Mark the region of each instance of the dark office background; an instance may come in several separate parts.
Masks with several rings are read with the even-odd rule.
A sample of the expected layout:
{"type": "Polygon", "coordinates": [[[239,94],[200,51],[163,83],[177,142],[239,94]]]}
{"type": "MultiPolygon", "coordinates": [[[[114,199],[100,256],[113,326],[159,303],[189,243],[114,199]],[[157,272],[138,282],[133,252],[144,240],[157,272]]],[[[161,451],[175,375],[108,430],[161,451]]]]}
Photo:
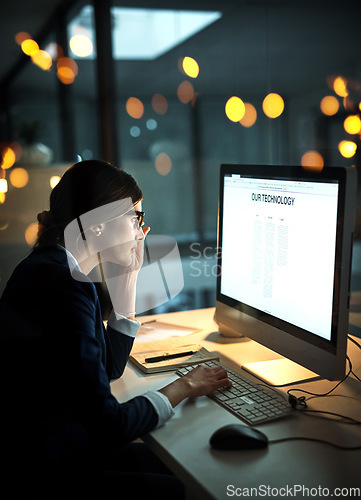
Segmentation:
{"type": "MultiPolygon", "coordinates": [[[[275,0],[109,1],[12,0],[1,5],[0,139],[3,156],[11,146],[17,155],[17,162],[8,169],[2,163],[1,178],[8,180],[8,191],[0,196],[0,294],[14,266],[30,251],[37,213],[47,208],[51,177],[62,174],[67,167],[79,159],[102,158],[120,165],[133,174],[143,190],[147,224],[152,227],[152,234],[165,234],[177,239],[182,259],[185,285],[182,293],[157,310],[162,312],[215,305],[217,203],[218,197],[218,171],[221,163],[303,165],[320,168],[324,165],[355,166],[361,175],[361,131],[357,129],[357,117],[350,131],[344,128],[345,118],[361,116],[361,5],[359,1],[275,0]],[[112,58],[112,37],[117,29],[125,28],[126,18],[116,16],[112,7],[218,12],[218,19],[154,59],[112,58]],[[73,83],[59,81],[55,53],[49,70],[42,70],[24,54],[14,37],[19,32],[28,32],[42,49],[50,50],[49,43],[58,43],[64,56],[75,60],[77,69],[73,83]],[[256,109],[256,121],[251,127],[226,117],[225,104],[231,96],[237,96],[256,109]],[[81,32],[91,35],[97,56],[77,58],[68,47],[75,19],[81,32]],[[284,101],[284,111],[276,118],[268,118],[261,105],[268,93],[278,93],[284,101]],[[187,75],[182,67],[183,57],[192,57],[199,64],[199,75],[195,78],[187,75]],[[329,95],[336,110],[321,110],[321,100],[329,95]],[[39,152],[33,153],[34,143],[40,143],[51,149],[43,152],[44,166],[39,152]],[[86,17],[78,18],[87,4],[94,7],[86,17]],[[23,183],[23,168],[30,178],[24,187],[14,187],[23,183]],[[339,144],[346,140],[346,152],[339,144]]],[[[351,314],[361,309],[361,190],[359,184],[357,216],[352,267],[352,295],[351,314]]],[[[158,37],[139,27],[139,36],[158,37]]],[[[154,40],[149,38],[145,43],[151,45],[154,40]]]]}

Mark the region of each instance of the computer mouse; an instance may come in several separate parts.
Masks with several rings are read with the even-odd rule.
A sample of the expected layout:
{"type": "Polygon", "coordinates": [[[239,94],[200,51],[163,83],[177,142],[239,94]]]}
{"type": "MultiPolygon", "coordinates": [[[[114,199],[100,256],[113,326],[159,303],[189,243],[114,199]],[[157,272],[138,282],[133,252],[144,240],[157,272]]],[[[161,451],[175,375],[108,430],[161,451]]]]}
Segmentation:
{"type": "Polygon", "coordinates": [[[212,448],[219,450],[235,450],[258,449],[268,447],[268,440],[267,436],[257,429],[238,424],[230,424],[220,428],[214,432],[210,439],[210,444],[212,448]]]}

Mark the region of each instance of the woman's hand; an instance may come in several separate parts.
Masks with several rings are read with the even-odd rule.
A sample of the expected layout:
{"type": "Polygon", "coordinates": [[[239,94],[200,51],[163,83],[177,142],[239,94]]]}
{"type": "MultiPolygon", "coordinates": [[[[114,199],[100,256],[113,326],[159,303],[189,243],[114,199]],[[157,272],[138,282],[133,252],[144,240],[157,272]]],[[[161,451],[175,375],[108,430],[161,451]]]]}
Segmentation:
{"type": "Polygon", "coordinates": [[[136,239],[137,245],[135,251],[134,261],[133,263],[128,270],[126,269],[127,272],[134,270],[135,270],[139,271],[143,264],[144,254],[144,244],[145,238],[149,232],[151,228],[148,226],[144,226],[139,230],[143,232],[143,236],[140,238],[136,239]]]}
{"type": "Polygon", "coordinates": [[[213,367],[208,367],[203,365],[199,365],[189,373],[160,390],[160,392],[167,396],[172,406],[174,407],[188,397],[197,397],[209,394],[222,387],[230,388],[232,384],[228,378],[227,373],[221,366],[213,367]]]}
{"type": "Polygon", "coordinates": [[[129,266],[119,268],[119,273],[117,276],[109,277],[105,276],[105,279],[113,308],[116,312],[124,315],[130,319],[135,319],[136,289],[136,284],[139,271],[143,263],[144,245],[144,239],[150,230],[150,226],[145,226],[138,230],[138,235],[135,240],[136,242],[132,264],[129,266]]]}

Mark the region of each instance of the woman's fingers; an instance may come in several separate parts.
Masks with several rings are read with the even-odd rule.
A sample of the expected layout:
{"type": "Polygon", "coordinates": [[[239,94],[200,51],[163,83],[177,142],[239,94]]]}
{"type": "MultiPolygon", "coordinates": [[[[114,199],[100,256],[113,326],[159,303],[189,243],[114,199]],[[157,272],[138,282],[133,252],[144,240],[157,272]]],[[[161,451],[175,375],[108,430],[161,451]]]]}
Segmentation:
{"type": "Polygon", "coordinates": [[[190,383],[191,391],[191,396],[200,396],[208,394],[222,387],[230,388],[232,385],[231,381],[228,378],[227,373],[225,369],[219,366],[215,367],[210,367],[199,365],[199,366],[187,374],[185,377],[187,377],[190,383]]]}

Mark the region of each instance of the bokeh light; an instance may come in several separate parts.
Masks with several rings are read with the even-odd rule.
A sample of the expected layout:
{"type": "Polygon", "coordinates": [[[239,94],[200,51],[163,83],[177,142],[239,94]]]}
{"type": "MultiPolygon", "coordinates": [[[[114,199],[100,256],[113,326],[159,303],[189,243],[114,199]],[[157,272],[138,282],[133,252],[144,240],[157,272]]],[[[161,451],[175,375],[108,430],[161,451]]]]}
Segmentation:
{"type": "Polygon", "coordinates": [[[284,100],[279,94],[275,93],[270,93],[264,99],[262,104],[262,108],[266,116],[270,118],[274,119],[278,117],[283,113],[284,109],[284,100]]]}
{"type": "Polygon", "coordinates": [[[243,102],[240,98],[236,96],[233,96],[227,100],[225,107],[225,112],[228,119],[233,122],[237,122],[241,120],[243,117],[245,113],[245,106],[243,102]]]}
{"type": "Polygon", "coordinates": [[[340,76],[339,76],[334,79],[333,86],[335,93],[341,97],[345,97],[348,96],[347,84],[347,80],[344,78],[340,76]]]}
{"type": "Polygon", "coordinates": [[[338,112],[339,108],[339,102],[336,97],[332,96],[325,96],[321,101],[320,106],[322,113],[328,116],[332,116],[334,115],[338,112]]]}
{"type": "Polygon", "coordinates": [[[144,112],[144,106],[141,100],[137,98],[134,97],[130,97],[126,102],[126,110],[129,115],[130,116],[135,119],[139,119],[143,116],[144,112]]]}
{"type": "Polygon", "coordinates": [[[51,57],[54,61],[58,59],[59,58],[64,57],[64,53],[63,49],[60,45],[55,42],[51,42],[47,44],[44,49],[51,57]]]}
{"type": "Polygon", "coordinates": [[[15,36],[15,40],[18,45],[21,46],[22,42],[23,42],[28,39],[31,39],[31,35],[29,33],[25,32],[18,32],[15,36]]]}
{"type": "Polygon", "coordinates": [[[147,120],[146,125],[147,129],[152,131],[156,129],[158,125],[157,121],[154,119],[151,118],[147,120]]]}
{"type": "Polygon", "coordinates": [[[6,147],[1,153],[2,159],[1,164],[1,168],[5,170],[11,168],[14,164],[16,160],[16,155],[14,149],[10,147],[6,147]]]}
{"type": "Polygon", "coordinates": [[[33,246],[35,243],[37,238],[38,230],[38,223],[32,223],[26,228],[25,233],[25,238],[26,242],[29,246],[33,246]]]}
{"type": "Polygon", "coordinates": [[[45,71],[47,71],[51,68],[52,64],[52,59],[49,53],[48,53],[44,50],[39,50],[35,53],[31,57],[32,62],[40,68],[45,71]]]}
{"type": "Polygon", "coordinates": [[[76,56],[81,57],[87,57],[91,55],[93,51],[93,44],[91,40],[87,35],[83,34],[76,34],[70,38],[69,45],[71,50],[76,56]]]}
{"type": "Polygon", "coordinates": [[[8,190],[8,183],[6,179],[5,178],[1,178],[3,179],[0,179],[0,193],[6,193],[8,190]]]}
{"type": "Polygon", "coordinates": [[[301,164],[303,168],[307,170],[320,171],[323,169],[324,165],[324,161],[323,157],[319,152],[312,150],[310,150],[303,154],[302,158],[301,159],[301,164]]]}
{"type": "Polygon", "coordinates": [[[151,104],[154,111],[158,114],[162,115],[166,114],[166,113],[168,109],[168,102],[166,98],[162,95],[157,93],[152,98],[151,104]]]}
{"type": "Polygon", "coordinates": [[[155,167],[158,173],[163,176],[168,175],[171,170],[172,166],[172,162],[170,156],[163,152],[159,154],[158,154],[155,160],[155,167]]]}
{"type": "Polygon", "coordinates": [[[255,123],[257,119],[257,112],[255,107],[251,104],[246,102],[244,105],[245,105],[245,112],[244,116],[240,119],[240,124],[245,127],[248,128],[252,127],[255,123]]]}
{"type": "Polygon", "coordinates": [[[199,66],[196,60],[190,57],[187,56],[183,58],[182,64],[182,68],[185,74],[191,78],[197,78],[199,74],[199,66]]]}
{"type": "Polygon", "coordinates": [[[5,202],[6,198],[6,197],[5,193],[1,192],[0,193],[0,204],[3,204],[5,202]]]}
{"type": "Polygon", "coordinates": [[[340,152],[342,156],[346,158],[350,158],[354,156],[355,152],[356,152],[357,146],[354,142],[345,140],[342,140],[338,145],[339,152],[340,152]]]}
{"type": "Polygon", "coordinates": [[[361,120],[359,116],[357,115],[351,115],[353,116],[348,116],[344,121],[344,128],[347,133],[351,135],[359,134],[361,131],[361,120]]]}
{"type": "Polygon", "coordinates": [[[21,188],[27,185],[27,184],[29,180],[29,175],[27,171],[23,168],[15,168],[10,172],[10,176],[9,176],[11,184],[15,187],[17,188],[21,188]]]}
{"type": "Polygon", "coordinates": [[[78,67],[76,62],[72,58],[66,57],[62,57],[58,59],[57,66],[57,75],[60,81],[64,84],[69,84],[73,83],[78,73],[78,67]]]}
{"type": "Polygon", "coordinates": [[[135,138],[139,137],[141,133],[141,129],[137,126],[132,126],[130,129],[130,135],[135,138]]]}
{"type": "Polygon", "coordinates": [[[192,84],[188,81],[184,81],[178,86],[177,90],[177,94],[178,98],[181,102],[185,104],[189,102],[193,99],[194,93],[194,89],[192,84]]]}
{"type": "Polygon", "coordinates": [[[52,176],[49,181],[51,189],[53,189],[59,182],[61,178],[60,176],[52,176]]]}
{"type": "Polygon", "coordinates": [[[39,45],[34,40],[30,39],[25,39],[21,44],[21,48],[25,55],[31,56],[35,54],[39,49],[39,45]]]}

